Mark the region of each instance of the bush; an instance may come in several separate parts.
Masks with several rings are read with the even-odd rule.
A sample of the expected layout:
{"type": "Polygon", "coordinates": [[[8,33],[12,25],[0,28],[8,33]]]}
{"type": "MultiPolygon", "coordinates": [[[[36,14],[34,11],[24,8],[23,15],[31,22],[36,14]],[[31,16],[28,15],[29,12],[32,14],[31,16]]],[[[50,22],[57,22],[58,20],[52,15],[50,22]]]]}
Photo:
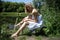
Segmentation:
{"type": "Polygon", "coordinates": [[[17,12],[24,12],[25,11],[23,7],[19,7],[17,10],[17,12]]]}
{"type": "Polygon", "coordinates": [[[51,7],[50,8],[46,6],[42,6],[42,8],[41,8],[41,13],[43,15],[44,24],[47,28],[43,30],[45,31],[45,34],[50,35],[52,34],[52,35],[57,35],[57,34],[60,34],[60,32],[59,31],[60,29],[59,28],[60,28],[60,26],[58,26],[60,23],[57,21],[59,18],[58,15],[57,15],[58,13],[56,13],[55,9],[51,7]],[[58,19],[57,19],[58,18],[58,19]],[[58,26],[58,27],[57,26],[58,26]]]}
{"type": "MultiPolygon", "coordinates": [[[[0,39],[3,40],[13,40],[9,37],[13,34],[12,33],[16,32],[12,29],[9,29],[9,24],[13,24],[14,26],[16,19],[17,18],[18,18],[17,22],[20,22],[27,14],[22,13],[20,16],[16,16],[15,14],[16,17],[9,16],[7,17],[1,17],[3,16],[0,17],[1,21],[0,19],[1,24],[0,27],[1,25],[0,30],[0,39]]],[[[24,33],[26,33],[25,31],[24,33]]],[[[7,15],[8,15],[8,14],[7,13],[7,15]]],[[[16,28],[16,30],[17,30],[17,29],[16,28]]]]}
{"type": "Polygon", "coordinates": [[[3,40],[11,40],[10,36],[11,34],[10,35],[8,28],[7,30],[8,26],[7,24],[3,24],[2,26],[1,24],[1,32],[0,39],[3,40]]]}

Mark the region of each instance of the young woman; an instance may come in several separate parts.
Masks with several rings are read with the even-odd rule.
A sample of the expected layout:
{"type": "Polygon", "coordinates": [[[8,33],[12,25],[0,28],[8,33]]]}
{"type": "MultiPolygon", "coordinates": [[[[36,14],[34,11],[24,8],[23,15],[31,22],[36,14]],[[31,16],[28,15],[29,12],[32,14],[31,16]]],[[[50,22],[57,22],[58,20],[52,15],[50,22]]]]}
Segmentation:
{"type": "Polygon", "coordinates": [[[14,26],[19,26],[21,27],[17,30],[18,31],[14,33],[11,37],[14,37],[18,35],[24,28],[28,27],[30,29],[28,30],[33,30],[37,28],[42,27],[43,22],[42,17],[42,15],[38,13],[38,10],[31,6],[33,5],[30,4],[26,4],[25,7],[25,11],[27,12],[28,16],[24,18],[23,19],[23,20],[16,25],[14,26]]]}

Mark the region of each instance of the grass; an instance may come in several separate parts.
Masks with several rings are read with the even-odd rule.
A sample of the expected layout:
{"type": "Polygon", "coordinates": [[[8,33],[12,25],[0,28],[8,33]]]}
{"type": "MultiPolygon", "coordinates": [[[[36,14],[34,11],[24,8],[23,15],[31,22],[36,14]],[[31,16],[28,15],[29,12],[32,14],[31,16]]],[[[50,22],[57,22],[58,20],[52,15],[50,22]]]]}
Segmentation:
{"type": "Polygon", "coordinates": [[[14,17],[23,16],[21,15],[25,16],[28,15],[23,12],[22,13],[14,12],[0,12],[0,16],[5,17],[14,17]]]}
{"type": "Polygon", "coordinates": [[[19,36],[15,39],[18,40],[60,40],[60,38],[58,37],[50,37],[40,36],[36,36],[32,35],[34,36],[19,36]]]}
{"type": "MultiPolygon", "coordinates": [[[[60,40],[60,37],[53,37],[52,35],[51,37],[41,36],[40,34],[39,36],[35,36],[36,35],[28,36],[28,35],[23,35],[23,34],[26,34],[28,32],[28,29],[26,29],[23,31],[23,34],[21,36],[19,35],[18,38],[17,38],[18,40],[60,40]]],[[[23,13],[17,13],[17,12],[2,12],[0,13],[0,16],[2,16],[4,18],[4,17],[11,17],[14,18],[14,17],[18,17],[19,15],[20,17],[25,17],[27,15],[23,12],[23,13]]],[[[3,34],[5,33],[6,36],[8,34],[9,35],[11,33],[11,34],[14,33],[13,29],[11,30],[10,29],[7,30],[8,29],[4,30],[4,33],[3,34]],[[8,32],[5,32],[5,31],[8,31],[8,32]]],[[[6,28],[5,26],[7,25],[5,25],[3,26],[3,23],[2,26],[6,28]]],[[[3,20],[3,21],[5,21],[3,20]]],[[[11,21],[11,20],[10,20],[11,21]]],[[[13,20],[12,20],[13,21],[13,20]]],[[[8,22],[8,21],[7,21],[8,22]]],[[[8,25],[8,24],[7,24],[8,25]]]]}
{"type": "MultiPolygon", "coordinates": [[[[32,36],[29,36],[25,33],[27,33],[28,29],[25,28],[23,31],[23,34],[21,34],[16,38],[14,39],[19,40],[60,40],[60,37],[53,37],[51,36],[52,37],[47,37],[43,35],[42,37],[42,35],[36,36],[32,34],[32,36]],[[22,35],[25,34],[27,35],[22,35]]],[[[9,24],[3,24],[5,25],[1,25],[6,29],[4,29],[4,33],[2,34],[6,33],[5,34],[4,36],[5,40],[9,40],[6,35],[10,35],[9,34],[11,35],[17,31],[14,32],[13,29],[7,29],[8,25],[9,24]],[[5,31],[6,31],[6,32],[5,33],[5,31]],[[5,38],[5,36],[6,36],[6,37],[5,38]]],[[[3,38],[1,39],[3,40],[3,38]]],[[[12,40],[14,40],[13,38],[12,40]]]]}

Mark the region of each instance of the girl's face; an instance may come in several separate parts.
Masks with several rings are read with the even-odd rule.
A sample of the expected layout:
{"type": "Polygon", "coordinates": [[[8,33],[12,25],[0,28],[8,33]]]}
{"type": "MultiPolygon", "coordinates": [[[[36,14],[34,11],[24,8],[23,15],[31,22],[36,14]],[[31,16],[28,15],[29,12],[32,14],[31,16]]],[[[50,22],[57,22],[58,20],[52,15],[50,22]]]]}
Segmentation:
{"type": "Polygon", "coordinates": [[[26,5],[26,11],[29,13],[31,13],[33,9],[34,8],[30,5],[26,5]]]}

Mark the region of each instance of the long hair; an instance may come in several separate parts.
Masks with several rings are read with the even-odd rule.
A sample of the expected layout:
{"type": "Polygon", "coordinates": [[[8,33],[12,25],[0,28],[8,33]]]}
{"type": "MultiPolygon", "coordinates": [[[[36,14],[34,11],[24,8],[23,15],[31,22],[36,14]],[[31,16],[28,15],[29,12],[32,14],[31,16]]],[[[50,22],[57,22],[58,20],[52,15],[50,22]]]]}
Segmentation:
{"type": "Polygon", "coordinates": [[[33,8],[32,4],[28,3],[26,4],[25,5],[25,13],[31,13],[34,7],[33,8]]]}
{"type": "MultiPolygon", "coordinates": [[[[37,18],[38,14],[39,16],[38,10],[34,8],[31,4],[26,4],[25,7],[25,13],[29,13],[34,15],[35,20],[38,21],[37,18]]],[[[31,17],[31,15],[28,16],[31,17]]]]}

